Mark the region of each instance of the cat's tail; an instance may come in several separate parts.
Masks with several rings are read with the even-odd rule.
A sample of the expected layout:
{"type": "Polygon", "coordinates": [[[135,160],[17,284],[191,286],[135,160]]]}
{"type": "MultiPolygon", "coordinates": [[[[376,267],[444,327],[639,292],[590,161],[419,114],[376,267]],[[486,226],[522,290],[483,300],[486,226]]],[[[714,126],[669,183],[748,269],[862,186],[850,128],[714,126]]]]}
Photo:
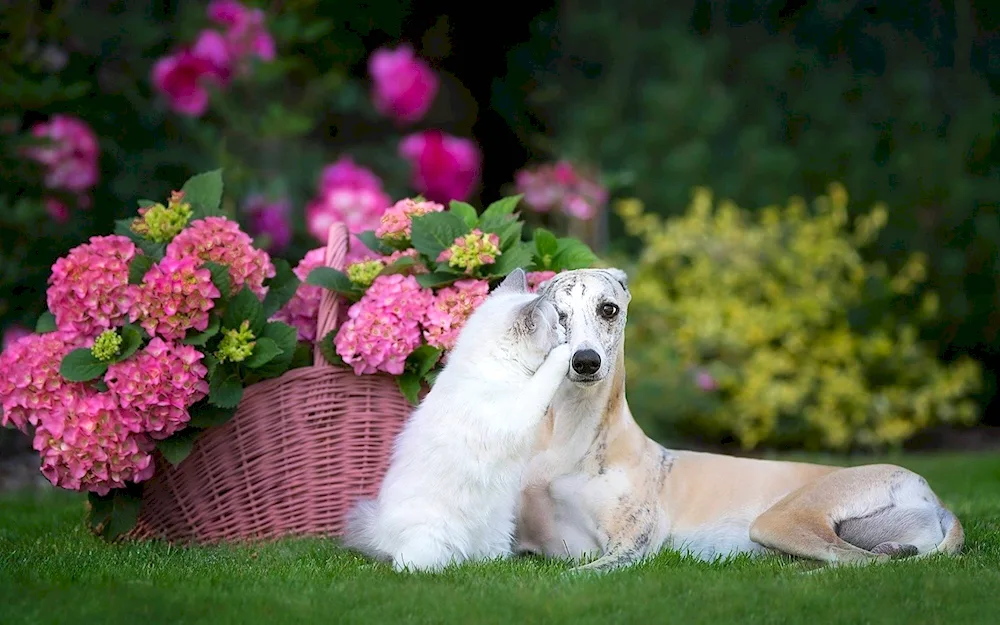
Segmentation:
{"type": "Polygon", "coordinates": [[[385,555],[377,547],[377,543],[375,531],[375,517],[377,510],[377,501],[373,499],[362,499],[357,502],[347,515],[343,541],[344,546],[358,551],[370,557],[382,559],[385,555]]]}

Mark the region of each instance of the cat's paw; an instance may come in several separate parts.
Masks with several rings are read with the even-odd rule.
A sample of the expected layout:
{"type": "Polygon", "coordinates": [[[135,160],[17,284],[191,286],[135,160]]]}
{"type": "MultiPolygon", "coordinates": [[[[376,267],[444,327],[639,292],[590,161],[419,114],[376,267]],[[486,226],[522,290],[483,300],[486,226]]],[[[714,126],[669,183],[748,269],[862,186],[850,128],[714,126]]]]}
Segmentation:
{"type": "Polygon", "coordinates": [[[571,349],[568,343],[562,343],[552,348],[546,358],[546,362],[549,366],[558,367],[568,370],[571,357],[571,349]]]}

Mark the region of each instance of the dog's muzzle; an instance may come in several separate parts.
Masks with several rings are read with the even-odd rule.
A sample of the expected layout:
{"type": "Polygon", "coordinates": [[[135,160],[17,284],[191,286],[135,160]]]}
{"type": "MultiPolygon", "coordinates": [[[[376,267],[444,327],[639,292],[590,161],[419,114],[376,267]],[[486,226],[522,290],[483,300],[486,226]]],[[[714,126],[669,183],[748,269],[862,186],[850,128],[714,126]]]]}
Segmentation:
{"type": "Polygon", "coordinates": [[[598,374],[601,369],[602,362],[600,354],[596,351],[589,348],[585,348],[574,353],[571,360],[571,373],[569,377],[572,381],[585,383],[598,381],[598,374]]]}

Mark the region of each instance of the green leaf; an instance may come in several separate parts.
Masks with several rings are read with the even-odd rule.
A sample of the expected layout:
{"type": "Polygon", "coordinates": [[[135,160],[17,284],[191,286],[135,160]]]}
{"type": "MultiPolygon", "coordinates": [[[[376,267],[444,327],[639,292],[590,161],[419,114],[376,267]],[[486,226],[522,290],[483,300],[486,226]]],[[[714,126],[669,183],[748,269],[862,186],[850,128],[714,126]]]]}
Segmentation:
{"type": "Polygon", "coordinates": [[[244,365],[250,369],[256,369],[266,364],[284,352],[272,339],[262,337],[256,340],[252,354],[244,361],[244,365]]]}
{"type": "Polygon", "coordinates": [[[209,353],[204,353],[204,357],[202,361],[205,366],[207,370],[206,376],[207,380],[212,378],[219,364],[218,360],[213,354],[209,353]]]}
{"type": "Polygon", "coordinates": [[[50,311],[45,311],[40,316],[36,322],[35,331],[38,334],[43,334],[52,332],[57,329],[56,321],[54,316],[50,311]]]}
{"type": "Polygon", "coordinates": [[[500,249],[505,252],[514,245],[521,241],[521,235],[523,226],[523,222],[516,220],[512,220],[503,226],[497,229],[497,233],[500,240],[500,249]]]}
{"type": "Polygon", "coordinates": [[[199,428],[193,427],[189,426],[166,439],[156,441],[156,447],[170,464],[175,466],[179,464],[190,455],[196,439],[202,432],[199,428]]]}
{"type": "Polygon", "coordinates": [[[255,370],[255,374],[264,379],[280,376],[289,370],[295,357],[297,342],[297,330],[288,324],[281,322],[272,321],[267,323],[258,339],[268,339],[272,341],[282,350],[280,354],[255,370]]]}
{"type": "Polygon", "coordinates": [[[334,340],[338,330],[332,330],[323,337],[319,343],[319,349],[325,360],[329,363],[335,366],[341,366],[346,367],[348,366],[336,351],[334,340]]]}
{"type": "Polygon", "coordinates": [[[560,271],[587,268],[591,267],[598,258],[587,245],[577,239],[569,238],[558,238],[559,249],[554,258],[550,269],[558,272],[560,271]]]}
{"type": "Polygon", "coordinates": [[[440,370],[432,370],[424,375],[423,379],[429,387],[433,387],[439,374],[440,370]]]}
{"type": "Polygon", "coordinates": [[[209,323],[204,331],[198,332],[191,330],[194,334],[189,335],[182,341],[184,344],[196,346],[204,346],[210,339],[218,334],[220,329],[221,324],[219,318],[216,314],[211,314],[209,318],[209,323]]]}
{"type": "Polygon", "coordinates": [[[534,251],[532,247],[525,243],[521,242],[513,246],[498,257],[496,263],[488,268],[490,276],[506,276],[511,272],[518,268],[523,268],[527,271],[534,259],[534,251]]]}
{"type": "Polygon", "coordinates": [[[416,276],[417,283],[422,287],[429,288],[440,286],[451,283],[462,278],[463,274],[438,272],[427,273],[416,276]]]}
{"type": "Polygon", "coordinates": [[[392,263],[381,270],[378,275],[380,276],[401,273],[405,272],[415,265],[417,261],[413,257],[404,256],[397,259],[392,263]]]}
{"type": "Polygon", "coordinates": [[[476,209],[468,203],[455,200],[451,200],[449,210],[453,213],[461,217],[467,226],[471,229],[475,228],[478,222],[478,215],[476,209]]]}
{"type": "Polygon", "coordinates": [[[523,196],[521,195],[515,195],[498,200],[489,205],[483,213],[481,217],[481,224],[487,220],[495,220],[500,217],[505,217],[513,214],[517,206],[520,202],[523,196]]]}
{"type": "Polygon", "coordinates": [[[367,231],[354,235],[372,251],[384,255],[392,254],[393,248],[381,242],[375,234],[374,231],[367,231]]]}
{"type": "Polygon", "coordinates": [[[157,203],[148,199],[140,199],[136,201],[139,208],[144,208],[153,206],[157,203]]]}
{"type": "Polygon", "coordinates": [[[241,400],[243,395],[243,387],[242,382],[238,374],[230,369],[225,367],[217,370],[210,380],[209,402],[212,404],[221,408],[232,408],[237,406],[241,400]]]}
{"type": "Polygon", "coordinates": [[[164,257],[166,247],[166,243],[158,243],[145,238],[131,230],[132,219],[115,220],[114,234],[128,237],[143,253],[156,263],[164,257]]]}
{"type": "Polygon", "coordinates": [[[144,277],[154,263],[153,259],[149,256],[142,254],[134,257],[129,266],[129,274],[128,283],[134,285],[141,284],[144,277]]]}
{"type": "Polygon", "coordinates": [[[411,239],[414,248],[432,260],[436,260],[442,251],[453,245],[455,239],[469,232],[469,228],[463,220],[456,214],[448,212],[432,212],[412,219],[411,239]]]}
{"type": "Polygon", "coordinates": [[[88,499],[91,507],[88,517],[88,523],[92,531],[107,540],[112,541],[125,534],[135,527],[142,504],[142,485],[132,485],[126,489],[115,489],[104,496],[89,492],[88,499]]]}
{"type": "Polygon", "coordinates": [[[209,270],[211,274],[211,280],[214,286],[219,290],[221,299],[224,301],[232,294],[232,283],[228,267],[224,265],[211,261],[207,261],[202,265],[209,270]]]}
{"type": "Polygon", "coordinates": [[[419,398],[419,393],[421,389],[421,377],[415,373],[404,370],[404,373],[396,377],[397,383],[402,394],[412,405],[417,405],[419,398]]]}
{"type": "Polygon", "coordinates": [[[184,201],[191,204],[194,219],[199,219],[209,216],[219,216],[223,214],[220,209],[223,189],[222,169],[218,169],[196,175],[185,182],[181,189],[184,194],[184,201]]]}
{"type": "Polygon", "coordinates": [[[107,371],[108,365],[94,357],[89,348],[78,348],[68,353],[63,359],[60,366],[60,374],[67,380],[73,382],[86,382],[100,377],[107,371]]]}
{"type": "Polygon", "coordinates": [[[349,279],[347,275],[340,271],[329,267],[316,267],[307,275],[306,283],[312,285],[319,286],[335,292],[356,301],[362,294],[362,290],[349,279]]]}
{"type": "Polygon", "coordinates": [[[114,358],[114,362],[121,362],[126,360],[132,356],[139,348],[143,342],[143,338],[142,334],[137,327],[130,324],[127,324],[121,328],[120,333],[123,339],[119,350],[119,354],[114,358]]]}
{"type": "Polygon", "coordinates": [[[230,301],[227,305],[222,320],[222,327],[228,329],[238,329],[244,320],[249,321],[249,327],[255,336],[259,336],[267,321],[263,313],[262,303],[248,286],[244,286],[230,301]]]}
{"type": "Polygon", "coordinates": [[[265,318],[270,318],[291,300],[299,286],[300,282],[288,262],[283,259],[274,259],[273,263],[276,270],[276,275],[265,283],[268,288],[263,304],[263,310],[265,318]]]}
{"type": "Polygon", "coordinates": [[[551,232],[543,228],[535,228],[534,235],[535,250],[539,259],[542,260],[542,267],[547,268],[549,267],[553,259],[559,250],[559,243],[555,235],[551,232]]]}
{"type": "Polygon", "coordinates": [[[223,425],[231,420],[237,411],[236,407],[221,408],[210,404],[206,402],[199,402],[189,409],[190,419],[189,426],[202,429],[206,429],[223,425]]]}
{"type": "Polygon", "coordinates": [[[423,378],[426,374],[432,370],[439,360],[443,352],[440,348],[435,347],[428,345],[422,345],[413,351],[408,358],[408,364],[412,364],[415,372],[419,378],[423,378]]]}

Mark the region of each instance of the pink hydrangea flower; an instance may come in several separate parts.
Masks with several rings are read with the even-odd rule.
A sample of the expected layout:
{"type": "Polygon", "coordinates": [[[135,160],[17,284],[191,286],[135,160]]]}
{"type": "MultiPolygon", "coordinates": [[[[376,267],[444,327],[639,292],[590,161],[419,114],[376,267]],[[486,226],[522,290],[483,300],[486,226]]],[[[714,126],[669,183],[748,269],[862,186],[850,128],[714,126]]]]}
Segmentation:
{"type": "Polygon", "coordinates": [[[231,56],[238,59],[254,56],[264,61],[272,61],[275,57],[275,42],[265,26],[265,15],[262,10],[249,8],[234,0],[214,0],[208,4],[206,12],[209,19],[225,27],[225,39],[231,56]]]}
{"type": "Polygon", "coordinates": [[[348,318],[341,326],[335,338],[336,351],[354,370],[357,375],[376,373],[381,371],[396,375],[403,373],[406,359],[422,342],[421,326],[433,296],[430,290],[421,288],[414,277],[395,274],[376,278],[363,297],[348,309],[348,318]]]}
{"type": "Polygon", "coordinates": [[[567,161],[559,161],[555,164],[539,166],[533,169],[521,169],[515,176],[517,192],[524,195],[524,201],[537,211],[546,212],[557,209],[573,217],[584,220],[591,219],[604,208],[608,200],[607,190],[595,179],[583,174],[567,161]]]}
{"type": "Polygon", "coordinates": [[[375,231],[376,236],[380,238],[384,237],[397,240],[406,240],[410,238],[412,218],[432,212],[440,212],[444,210],[444,206],[438,203],[425,201],[418,202],[408,198],[397,202],[383,214],[375,231]]]}
{"type": "Polygon", "coordinates": [[[48,121],[35,124],[30,132],[35,138],[47,140],[48,143],[27,148],[25,152],[28,156],[43,165],[45,169],[45,185],[50,189],[74,192],[82,192],[90,190],[97,183],[99,176],[99,148],[97,136],[85,122],[75,116],[63,114],[55,114],[48,121]]]}
{"type": "Polygon", "coordinates": [[[202,362],[203,354],[192,346],[167,342],[155,336],[144,349],[128,360],[110,365],[104,379],[110,391],[116,397],[122,408],[134,410],[140,417],[140,430],[155,439],[164,439],[184,428],[190,419],[188,408],[208,395],[207,368],[202,362]]]}
{"type": "Polygon", "coordinates": [[[412,123],[420,120],[427,112],[436,96],[439,85],[437,76],[427,63],[415,55],[411,46],[404,44],[394,49],[380,48],[371,55],[368,66],[373,85],[372,97],[375,108],[382,114],[403,123],[412,123]]]}
{"type": "Polygon", "coordinates": [[[284,251],[290,243],[292,238],[292,228],[290,220],[291,210],[290,201],[286,198],[271,200],[262,195],[254,195],[247,198],[243,209],[247,215],[248,233],[255,237],[266,236],[267,240],[266,244],[262,246],[268,253],[278,254],[284,251]]]}
{"type": "Polygon", "coordinates": [[[203,30],[192,47],[180,49],[158,60],[154,65],[152,71],[152,79],[154,86],[166,99],[172,110],[185,115],[199,117],[206,111],[209,101],[209,94],[207,87],[211,85],[222,87],[229,83],[232,71],[232,61],[226,40],[217,31],[203,30]]]}
{"type": "Polygon", "coordinates": [[[31,330],[19,324],[15,324],[7,328],[3,333],[2,343],[0,343],[0,351],[5,350],[15,342],[22,338],[32,334],[31,330]]]}
{"type": "Polygon", "coordinates": [[[424,336],[428,344],[446,350],[452,349],[465,322],[472,313],[489,295],[489,285],[486,280],[470,280],[457,281],[451,286],[440,289],[435,296],[432,305],[428,308],[424,325],[424,336]]]}
{"type": "Polygon", "coordinates": [[[451,246],[442,251],[437,258],[437,262],[447,262],[451,267],[463,270],[466,274],[471,274],[480,267],[495,263],[497,257],[501,255],[499,237],[494,233],[484,233],[477,228],[467,234],[456,238],[451,246]]]}
{"type": "Polygon", "coordinates": [[[59,372],[62,359],[72,349],[83,346],[82,342],[75,333],[64,331],[42,334],[30,334],[17,339],[5,347],[0,357],[0,407],[3,413],[0,417],[0,425],[12,424],[24,432],[27,424],[37,425],[40,418],[65,402],[67,397],[84,393],[84,384],[67,382],[59,372]]]}
{"type": "Polygon", "coordinates": [[[151,336],[159,336],[169,340],[182,339],[190,328],[203,332],[209,324],[209,312],[214,306],[214,299],[222,295],[211,280],[211,273],[197,257],[187,256],[182,258],[165,257],[147,271],[141,284],[135,290],[134,301],[129,312],[130,321],[139,323],[151,336]]]}
{"type": "Polygon", "coordinates": [[[538,271],[526,273],[526,276],[529,292],[536,293],[541,285],[555,276],[557,272],[551,271],[538,271]]]}
{"type": "Polygon", "coordinates": [[[47,301],[48,307],[55,317],[58,327],[87,335],[94,334],[123,322],[132,303],[132,292],[128,284],[129,264],[138,252],[128,237],[113,235],[93,237],[86,243],[72,249],[68,255],[56,261],[48,281],[47,301]]]}
{"type": "Polygon", "coordinates": [[[166,248],[166,257],[178,259],[188,256],[218,263],[228,267],[232,285],[231,295],[237,293],[245,285],[261,298],[267,293],[262,283],[275,275],[275,269],[267,252],[254,247],[251,238],[239,228],[237,223],[224,217],[209,217],[194,221],[174,238],[166,248]]]}
{"type": "Polygon", "coordinates": [[[54,485],[70,490],[89,491],[104,495],[112,489],[125,487],[127,482],[141,482],[152,477],[154,470],[151,454],[154,444],[144,435],[139,433],[139,418],[135,411],[119,407],[111,395],[104,393],[91,393],[85,396],[73,397],[42,418],[35,433],[33,446],[41,457],[41,472],[54,485]]]}
{"type": "Polygon", "coordinates": [[[316,267],[325,266],[325,248],[318,248],[308,252],[293,271],[302,282],[289,302],[275,314],[274,319],[288,324],[297,329],[298,340],[313,341],[320,337],[316,337],[318,318],[318,312],[323,293],[322,287],[305,284],[308,275],[316,267]]]}
{"type": "Polygon", "coordinates": [[[345,156],[324,168],[318,186],[317,195],[306,207],[307,230],[321,243],[326,244],[329,227],[335,222],[342,222],[352,234],[374,229],[383,213],[391,203],[389,196],[384,192],[381,180],[369,169],[356,165],[350,157],[345,156]]]}
{"type": "Polygon", "coordinates": [[[414,249],[410,248],[403,250],[398,250],[385,257],[384,261],[387,267],[397,260],[404,257],[408,257],[417,261],[403,273],[415,275],[430,273],[425,265],[419,261],[419,252],[414,249]]]}
{"type": "Polygon", "coordinates": [[[430,200],[443,203],[453,200],[464,200],[468,198],[478,183],[480,178],[482,157],[479,149],[474,141],[449,135],[437,130],[428,130],[404,137],[399,146],[399,155],[410,163],[412,170],[412,184],[417,191],[430,200]]]}

